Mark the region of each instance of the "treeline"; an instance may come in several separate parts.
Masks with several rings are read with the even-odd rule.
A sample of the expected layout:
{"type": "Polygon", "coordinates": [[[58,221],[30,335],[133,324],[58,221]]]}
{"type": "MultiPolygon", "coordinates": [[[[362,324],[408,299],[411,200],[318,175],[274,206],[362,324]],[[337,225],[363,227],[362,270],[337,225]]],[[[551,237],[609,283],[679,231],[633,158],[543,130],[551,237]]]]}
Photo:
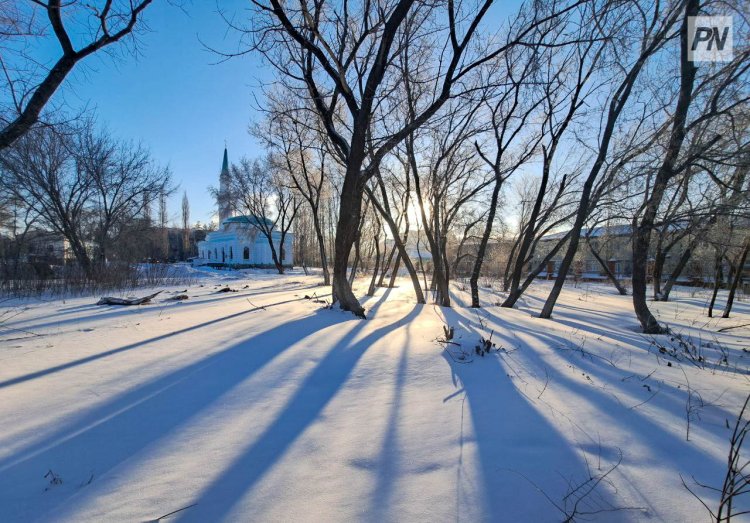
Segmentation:
{"type": "Polygon", "coordinates": [[[166,199],[175,191],[170,171],[156,162],[145,147],[136,143],[115,138],[85,118],[72,124],[34,127],[0,155],[0,225],[2,229],[0,260],[4,281],[64,277],[84,281],[101,282],[120,279],[136,270],[134,262],[183,260],[195,254],[195,243],[206,235],[204,231],[190,227],[188,197],[183,196],[182,227],[170,227],[166,199]]]}

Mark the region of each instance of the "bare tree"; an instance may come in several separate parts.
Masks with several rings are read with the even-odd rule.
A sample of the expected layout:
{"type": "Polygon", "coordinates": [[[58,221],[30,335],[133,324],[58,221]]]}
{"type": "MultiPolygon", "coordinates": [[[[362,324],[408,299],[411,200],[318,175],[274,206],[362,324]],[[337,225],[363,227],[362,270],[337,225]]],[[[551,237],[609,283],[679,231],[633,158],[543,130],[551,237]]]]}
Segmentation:
{"type": "Polygon", "coordinates": [[[672,119],[668,123],[669,130],[665,138],[667,142],[642,212],[634,230],[633,249],[633,303],[636,314],[644,332],[653,334],[661,333],[665,330],[649,310],[646,299],[647,267],[647,253],[658,210],[669,182],[701,158],[705,157],[720,140],[719,135],[704,131],[706,126],[711,127],[712,120],[728,115],[730,121],[733,108],[741,106],[750,99],[746,92],[736,96],[736,84],[742,83],[750,67],[750,53],[747,49],[737,54],[732,62],[696,80],[698,71],[697,65],[688,58],[688,17],[697,15],[700,11],[700,1],[688,0],[685,7],[685,15],[680,32],[680,86],[672,119]],[[691,118],[690,108],[696,98],[700,98],[705,95],[705,106],[698,116],[691,118]],[[689,140],[690,132],[698,133],[700,140],[689,140]]]}
{"type": "Polygon", "coordinates": [[[4,150],[33,127],[39,120],[45,107],[76,65],[87,57],[107,48],[133,34],[140,24],[143,12],[151,4],[152,0],[121,2],[113,0],[100,0],[83,4],[77,1],[65,2],[58,0],[34,0],[33,5],[21,7],[16,6],[6,11],[3,3],[2,32],[0,39],[0,64],[3,74],[1,80],[8,99],[0,99],[0,151],[4,150]],[[26,45],[26,39],[43,39],[50,29],[60,49],[60,55],[49,69],[39,70],[40,60],[26,53],[35,45],[26,45]],[[43,24],[37,14],[41,11],[46,17],[47,23],[43,24]]]}
{"type": "Polygon", "coordinates": [[[301,202],[289,188],[286,182],[280,178],[279,172],[273,167],[275,163],[267,159],[262,162],[258,160],[252,162],[244,157],[239,164],[231,167],[232,189],[237,198],[238,203],[247,214],[248,221],[258,229],[268,242],[274,264],[279,274],[283,274],[286,260],[291,253],[286,252],[286,237],[290,231],[301,202]]]}
{"type": "MultiPolygon", "coordinates": [[[[502,307],[512,307],[532,280],[528,280],[522,288],[521,279],[524,269],[533,259],[536,244],[544,230],[550,230],[548,220],[557,214],[559,204],[566,201],[563,197],[576,169],[568,168],[557,185],[553,183],[553,166],[561,143],[590,96],[596,94],[598,86],[594,82],[595,74],[599,68],[606,42],[599,42],[597,30],[592,33],[590,29],[581,28],[579,35],[581,43],[566,51],[550,53],[544,57],[544,68],[540,74],[540,110],[542,114],[540,135],[542,169],[535,197],[527,215],[522,212],[522,224],[519,234],[519,243],[514,248],[508,265],[512,267],[508,285],[509,296],[503,301],[502,307]],[[545,197],[549,202],[545,209],[545,197]],[[550,202],[548,192],[553,196],[550,202]],[[556,185],[555,190],[548,190],[556,185]]],[[[537,273],[547,265],[547,258],[538,266],[537,273]]]]}
{"type": "Polygon", "coordinates": [[[98,131],[90,125],[82,131],[75,153],[75,158],[79,169],[91,183],[92,195],[92,217],[94,221],[94,237],[97,248],[97,259],[99,263],[106,263],[111,246],[116,242],[121,231],[136,219],[150,203],[149,198],[159,194],[160,226],[163,230],[166,226],[166,197],[172,190],[171,175],[168,169],[158,166],[151,157],[149,151],[141,145],[116,140],[107,131],[98,131]]]}
{"type": "Polygon", "coordinates": [[[67,240],[74,255],[80,266],[88,276],[94,276],[93,265],[86,246],[85,223],[94,192],[92,179],[75,160],[71,134],[56,132],[50,128],[39,128],[28,133],[0,156],[3,188],[26,205],[38,209],[40,220],[45,226],[61,235],[67,240]]]}
{"type": "Polygon", "coordinates": [[[423,132],[420,140],[414,132],[405,140],[405,152],[410,164],[410,172],[414,181],[414,190],[421,219],[421,229],[424,233],[432,260],[432,287],[435,302],[442,306],[450,306],[449,282],[451,265],[448,256],[448,244],[449,234],[461,210],[470,205],[479,203],[475,199],[493,180],[474,153],[472,139],[480,130],[476,127],[475,115],[481,105],[461,99],[446,115],[423,132]],[[416,150],[421,142],[421,151],[416,150]]]}
{"type": "Polygon", "coordinates": [[[310,112],[297,108],[289,97],[280,96],[271,101],[266,111],[269,115],[265,123],[255,130],[254,134],[264,142],[269,150],[277,153],[274,157],[287,174],[295,191],[304,199],[310,210],[315,235],[317,239],[321,265],[325,285],[330,285],[331,281],[326,244],[322,211],[322,200],[330,182],[327,170],[333,162],[329,158],[327,148],[316,145],[327,140],[326,135],[315,128],[316,121],[312,120],[310,112]]]}

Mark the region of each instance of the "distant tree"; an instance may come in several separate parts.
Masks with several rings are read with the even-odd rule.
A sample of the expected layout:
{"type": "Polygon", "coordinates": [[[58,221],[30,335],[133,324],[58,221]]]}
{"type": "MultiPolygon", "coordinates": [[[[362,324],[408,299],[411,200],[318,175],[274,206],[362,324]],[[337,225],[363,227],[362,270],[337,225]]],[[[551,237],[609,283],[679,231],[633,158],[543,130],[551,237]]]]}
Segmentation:
{"type": "Polygon", "coordinates": [[[30,130],[39,120],[45,107],[76,65],[87,57],[103,50],[108,50],[116,43],[133,34],[139,26],[143,11],[151,4],[152,0],[133,0],[126,2],[111,0],[102,0],[85,2],[53,0],[35,0],[22,5],[18,2],[1,2],[3,12],[0,16],[0,67],[3,73],[0,77],[0,92],[4,93],[0,99],[0,151],[5,149],[30,130]],[[60,54],[49,68],[41,66],[44,61],[29,53],[43,46],[37,40],[45,40],[49,32],[54,34],[55,39],[60,48],[60,54]],[[46,15],[47,22],[43,24],[40,12],[46,15]]]}
{"type": "Polygon", "coordinates": [[[75,159],[73,136],[67,132],[58,132],[48,127],[33,129],[0,155],[0,166],[2,173],[0,180],[4,189],[26,205],[37,209],[44,226],[60,234],[67,240],[76,259],[83,271],[90,277],[94,276],[93,264],[86,246],[86,224],[94,193],[93,180],[75,159]]]}
{"type": "Polygon", "coordinates": [[[182,239],[182,248],[185,259],[191,255],[190,250],[190,209],[189,202],[186,191],[183,194],[181,206],[182,239]]]}
{"type": "Polygon", "coordinates": [[[273,163],[267,159],[262,162],[258,160],[253,161],[243,158],[240,163],[232,166],[230,172],[233,192],[236,196],[238,205],[267,240],[275,267],[280,274],[284,274],[284,264],[289,253],[285,252],[285,240],[290,231],[301,202],[277,170],[273,168],[273,163]],[[279,236],[278,250],[274,239],[275,233],[279,236]]]}
{"type": "Polygon", "coordinates": [[[151,206],[150,198],[154,195],[160,195],[160,210],[165,210],[166,196],[172,191],[171,176],[168,170],[157,165],[146,148],[140,145],[115,139],[107,131],[99,131],[89,125],[83,131],[75,151],[75,160],[83,176],[90,180],[92,191],[91,214],[94,224],[94,238],[97,248],[97,259],[100,264],[106,262],[111,248],[117,241],[121,231],[130,227],[135,220],[143,214],[145,208],[151,206]]]}
{"type": "Polygon", "coordinates": [[[37,210],[40,225],[61,235],[67,240],[79,265],[89,277],[96,278],[98,267],[102,265],[124,231],[142,230],[149,227],[142,216],[153,195],[168,194],[171,189],[171,179],[168,171],[158,166],[143,147],[113,139],[109,134],[87,127],[83,129],[38,127],[25,135],[0,155],[0,183],[3,191],[29,207],[37,210]],[[93,243],[96,248],[92,251],[88,246],[93,243]]]}

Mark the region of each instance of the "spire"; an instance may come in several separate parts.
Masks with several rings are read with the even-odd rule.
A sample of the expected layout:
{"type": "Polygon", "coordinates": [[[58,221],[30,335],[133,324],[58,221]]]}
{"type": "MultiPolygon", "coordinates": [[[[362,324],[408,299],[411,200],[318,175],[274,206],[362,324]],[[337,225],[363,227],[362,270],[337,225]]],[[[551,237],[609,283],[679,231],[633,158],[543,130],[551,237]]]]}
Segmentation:
{"type": "Polygon", "coordinates": [[[225,145],[225,146],[223,158],[222,168],[221,172],[223,173],[228,172],[229,168],[228,167],[228,154],[226,144],[225,145]]]}
{"type": "Polygon", "coordinates": [[[221,223],[232,215],[232,204],[230,190],[230,179],[227,149],[225,145],[221,172],[219,178],[218,208],[220,224],[221,223]]]}

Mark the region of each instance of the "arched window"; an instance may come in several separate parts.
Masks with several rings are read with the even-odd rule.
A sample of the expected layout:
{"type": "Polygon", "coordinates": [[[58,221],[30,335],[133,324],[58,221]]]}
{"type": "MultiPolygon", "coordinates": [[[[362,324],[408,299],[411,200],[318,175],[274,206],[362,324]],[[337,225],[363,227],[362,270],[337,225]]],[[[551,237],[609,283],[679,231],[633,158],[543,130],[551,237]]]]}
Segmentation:
{"type": "Polygon", "coordinates": [[[226,257],[225,254],[225,250],[223,246],[222,249],[222,263],[225,262],[226,257]]]}
{"type": "Polygon", "coordinates": [[[229,248],[229,258],[231,261],[234,257],[233,256],[233,248],[231,245],[229,248]]]}
{"type": "Polygon", "coordinates": [[[249,247],[245,246],[243,250],[243,259],[245,260],[249,260],[250,256],[250,251],[249,247]]]}
{"type": "Polygon", "coordinates": [[[209,249],[208,254],[208,260],[212,259],[211,258],[211,252],[209,249]]]}

